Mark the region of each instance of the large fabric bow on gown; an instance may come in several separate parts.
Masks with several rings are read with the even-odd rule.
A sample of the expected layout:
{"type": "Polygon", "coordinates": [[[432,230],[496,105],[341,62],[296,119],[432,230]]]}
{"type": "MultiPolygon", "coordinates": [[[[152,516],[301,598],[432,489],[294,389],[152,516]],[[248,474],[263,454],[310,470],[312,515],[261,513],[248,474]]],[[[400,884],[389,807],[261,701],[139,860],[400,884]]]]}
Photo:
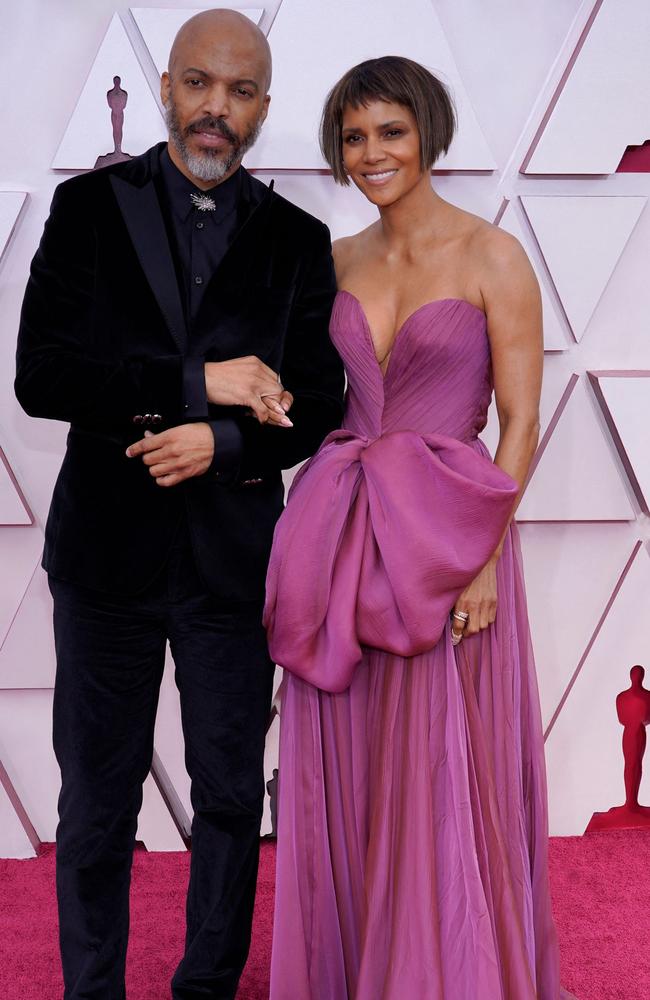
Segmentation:
{"type": "Polygon", "coordinates": [[[432,648],[441,636],[456,598],[478,573],[494,551],[505,528],[519,488],[514,480],[468,444],[442,435],[397,430],[370,441],[343,430],[332,433],[314,458],[299,472],[289,494],[290,502],[277,525],[269,567],[264,622],[268,631],[271,656],[275,662],[324,691],[337,692],[347,688],[362,657],[361,646],[381,649],[408,658],[432,648]]]}

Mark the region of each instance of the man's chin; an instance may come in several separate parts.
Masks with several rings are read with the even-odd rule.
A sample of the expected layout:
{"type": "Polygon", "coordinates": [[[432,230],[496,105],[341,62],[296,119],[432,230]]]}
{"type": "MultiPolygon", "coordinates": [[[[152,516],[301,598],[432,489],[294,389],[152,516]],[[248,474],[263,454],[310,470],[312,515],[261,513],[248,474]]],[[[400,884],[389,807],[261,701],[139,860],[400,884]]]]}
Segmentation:
{"type": "Polygon", "coordinates": [[[213,149],[208,152],[194,153],[189,152],[183,158],[187,168],[194,177],[204,182],[219,182],[230,171],[236,162],[231,150],[219,151],[218,155],[213,149]]]}

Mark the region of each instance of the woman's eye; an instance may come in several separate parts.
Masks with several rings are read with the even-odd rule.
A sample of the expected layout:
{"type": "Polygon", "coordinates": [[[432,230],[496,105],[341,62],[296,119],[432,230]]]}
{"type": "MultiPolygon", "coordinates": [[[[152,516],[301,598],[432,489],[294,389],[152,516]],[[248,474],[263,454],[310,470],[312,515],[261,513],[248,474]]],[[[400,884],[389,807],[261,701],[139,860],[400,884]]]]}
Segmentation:
{"type": "Polygon", "coordinates": [[[361,139],[361,137],[357,135],[348,135],[344,141],[348,144],[356,144],[358,140],[359,142],[361,139]]]}
{"type": "Polygon", "coordinates": [[[402,130],[398,129],[391,129],[393,130],[389,130],[385,133],[387,137],[393,137],[400,136],[403,134],[402,130]]]}

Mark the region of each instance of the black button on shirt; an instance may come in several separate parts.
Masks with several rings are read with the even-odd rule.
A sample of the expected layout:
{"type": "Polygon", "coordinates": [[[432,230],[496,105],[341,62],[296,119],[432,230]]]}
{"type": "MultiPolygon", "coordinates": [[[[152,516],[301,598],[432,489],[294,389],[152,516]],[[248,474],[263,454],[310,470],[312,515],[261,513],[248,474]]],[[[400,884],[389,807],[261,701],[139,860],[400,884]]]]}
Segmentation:
{"type": "Polygon", "coordinates": [[[237,227],[237,212],[241,183],[241,168],[225,181],[205,191],[199,189],[174,165],[166,148],[161,155],[161,168],[169,203],[173,231],[185,286],[184,290],[187,315],[190,327],[196,319],[209,283],[217,268],[234,238],[237,227]],[[209,196],[214,202],[216,207],[211,210],[201,210],[194,205],[191,198],[192,194],[209,196]]]}
{"type": "Polygon", "coordinates": [[[183,386],[185,418],[189,421],[206,419],[208,412],[204,372],[205,358],[192,355],[192,330],[211,279],[233,240],[237,229],[237,209],[240,195],[242,168],[225,181],[206,191],[201,191],[173,164],[166,147],[161,155],[161,169],[172,231],[182,275],[182,289],[189,334],[188,352],[183,361],[183,386]],[[213,210],[201,210],[194,205],[191,197],[193,195],[208,195],[216,204],[213,210]]]}

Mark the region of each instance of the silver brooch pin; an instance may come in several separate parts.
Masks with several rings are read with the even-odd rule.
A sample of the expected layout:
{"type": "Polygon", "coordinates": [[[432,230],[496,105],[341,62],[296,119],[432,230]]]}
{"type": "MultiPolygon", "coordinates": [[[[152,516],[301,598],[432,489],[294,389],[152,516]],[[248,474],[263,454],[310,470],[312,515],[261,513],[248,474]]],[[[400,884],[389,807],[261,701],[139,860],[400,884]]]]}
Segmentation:
{"type": "Polygon", "coordinates": [[[190,196],[192,203],[199,211],[211,211],[216,208],[216,204],[213,198],[205,194],[201,194],[191,193],[190,196]]]}

